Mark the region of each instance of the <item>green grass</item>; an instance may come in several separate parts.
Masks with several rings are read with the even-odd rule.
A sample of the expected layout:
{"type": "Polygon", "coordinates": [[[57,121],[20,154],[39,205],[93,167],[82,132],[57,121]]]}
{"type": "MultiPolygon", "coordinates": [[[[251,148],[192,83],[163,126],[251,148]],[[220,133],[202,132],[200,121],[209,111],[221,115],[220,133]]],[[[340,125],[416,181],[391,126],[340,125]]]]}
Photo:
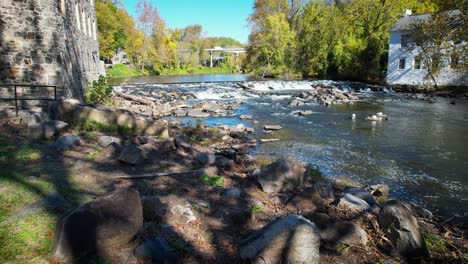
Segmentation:
{"type": "MultiPolygon", "coordinates": [[[[135,130],[136,129],[125,126],[113,125],[108,125],[104,124],[91,120],[80,120],[80,121],[73,125],[75,129],[81,130],[83,132],[81,133],[92,132],[100,132],[112,135],[128,136],[133,135],[135,134],[135,130]]],[[[87,134],[90,135],[92,134],[87,134]]]]}
{"type": "Polygon", "coordinates": [[[119,77],[132,76],[147,75],[147,72],[141,72],[143,71],[137,69],[133,69],[126,65],[122,64],[117,64],[112,67],[113,68],[108,68],[106,71],[107,75],[110,77],[119,77]]]}
{"type": "Polygon", "coordinates": [[[437,254],[444,254],[447,250],[446,243],[444,239],[436,235],[435,235],[427,233],[425,234],[424,235],[424,239],[427,246],[429,250],[432,254],[436,253],[437,254]]]}
{"type": "Polygon", "coordinates": [[[78,136],[88,139],[95,139],[96,135],[93,132],[89,131],[79,131],[78,134],[78,136]]]}
{"type": "Polygon", "coordinates": [[[252,207],[251,210],[252,214],[258,214],[263,212],[263,206],[259,205],[256,205],[252,207]]]}
{"type": "Polygon", "coordinates": [[[96,150],[92,151],[92,152],[88,154],[86,158],[89,160],[92,160],[100,154],[100,151],[96,150]]]}
{"type": "Polygon", "coordinates": [[[208,186],[212,187],[216,186],[217,187],[223,187],[224,185],[224,178],[221,176],[216,176],[212,177],[205,175],[202,178],[203,183],[208,186]]]}

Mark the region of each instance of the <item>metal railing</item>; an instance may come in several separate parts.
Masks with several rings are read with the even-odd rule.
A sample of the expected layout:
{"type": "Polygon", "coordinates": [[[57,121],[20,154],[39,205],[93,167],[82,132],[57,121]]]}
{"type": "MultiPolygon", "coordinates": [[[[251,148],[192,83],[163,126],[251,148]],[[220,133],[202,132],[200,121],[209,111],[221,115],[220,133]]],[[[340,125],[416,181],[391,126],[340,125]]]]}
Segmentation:
{"type": "Polygon", "coordinates": [[[18,105],[18,101],[32,101],[36,100],[41,101],[53,101],[57,100],[57,88],[60,86],[52,85],[41,85],[19,84],[0,84],[0,100],[15,100],[15,105],[16,115],[18,116],[19,109],[18,105]],[[50,89],[53,89],[53,98],[50,97],[51,93],[50,89]],[[12,95],[15,97],[3,97],[3,95],[12,95]],[[4,89],[8,89],[7,92],[1,91],[4,89]]]}

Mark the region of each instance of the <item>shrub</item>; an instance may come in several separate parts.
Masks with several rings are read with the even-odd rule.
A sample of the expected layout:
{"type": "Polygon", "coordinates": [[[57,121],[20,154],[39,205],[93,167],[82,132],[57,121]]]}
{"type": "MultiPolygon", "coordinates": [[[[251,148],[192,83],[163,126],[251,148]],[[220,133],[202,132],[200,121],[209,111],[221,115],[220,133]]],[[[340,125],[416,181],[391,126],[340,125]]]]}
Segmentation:
{"type": "Polygon", "coordinates": [[[223,187],[224,183],[224,180],[222,176],[208,177],[210,176],[204,175],[202,178],[202,180],[204,184],[209,186],[212,187],[216,186],[217,187],[223,187]]]}
{"type": "Polygon", "coordinates": [[[112,87],[107,85],[107,82],[105,77],[101,75],[97,81],[94,81],[88,85],[85,89],[85,99],[86,103],[93,104],[111,104],[112,98],[112,87]]]}

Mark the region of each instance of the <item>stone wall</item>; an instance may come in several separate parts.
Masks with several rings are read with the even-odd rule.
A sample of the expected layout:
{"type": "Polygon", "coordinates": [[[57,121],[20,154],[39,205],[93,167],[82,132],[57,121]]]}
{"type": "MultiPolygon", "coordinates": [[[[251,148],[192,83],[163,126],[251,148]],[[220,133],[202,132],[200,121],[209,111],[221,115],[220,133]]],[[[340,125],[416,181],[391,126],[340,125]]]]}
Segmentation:
{"type": "Polygon", "coordinates": [[[99,59],[99,45],[97,39],[97,21],[95,13],[94,0],[0,0],[0,84],[63,85],[62,95],[79,99],[83,99],[83,89],[87,83],[98,78],[100,74],[105,74],[103,65],[99,59]]]}

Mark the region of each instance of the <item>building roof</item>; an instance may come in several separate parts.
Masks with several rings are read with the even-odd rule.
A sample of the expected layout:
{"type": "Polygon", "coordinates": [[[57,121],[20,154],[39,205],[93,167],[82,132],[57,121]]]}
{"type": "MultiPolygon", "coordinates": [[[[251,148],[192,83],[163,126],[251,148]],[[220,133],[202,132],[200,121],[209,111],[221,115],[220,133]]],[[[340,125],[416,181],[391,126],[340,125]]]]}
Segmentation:
{"type": "MultiPolygon", "coordinates": [[[[409,30],[411,26],[413,23],[417,23],[429,21],[430,17],[431,17],[431,13],[426,13],[428,14],[412,15],[408,15],[401,18],[390,28],[390,32],[395,31],[402,31],[409,30]]],[[[462,14],[460,10],[453,10],[447,13],[451,16],[458,15],[462,14]]]]}

